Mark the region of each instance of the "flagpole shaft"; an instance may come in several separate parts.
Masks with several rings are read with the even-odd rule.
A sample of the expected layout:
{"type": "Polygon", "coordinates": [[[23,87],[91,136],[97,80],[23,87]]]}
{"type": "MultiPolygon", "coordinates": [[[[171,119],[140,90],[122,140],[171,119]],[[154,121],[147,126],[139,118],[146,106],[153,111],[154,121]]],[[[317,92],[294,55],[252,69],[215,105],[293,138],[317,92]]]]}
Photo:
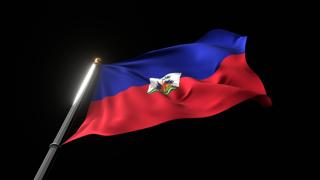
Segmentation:
{"type": "Polygon", "coordinates": [[[53,158],[55,154],[61,143],[63,137],[72,119],[75,112],[79,105],[80,100],[75,104],[73,104],[61,127],[54,140],[52,144],[49,145],[49,149],[46,156],[43,161],[34,179],[35,180],[42,180],[53,158]]]}
{"type": "Polygon", "coordinates": [[[97,67],[96,66],[100,67],[99,66],[101,61],[100,58],[96,58],[94,63],[91,67],[80,88],[76,97],[75,101],[69,111],[53,142],[49,145],[49,149],[39,169],[38,170],[34,180],[42,180],[54,156],[57,150],[60,146],[62,140],[72,120],[75,113],[78,108],[85,93],[88,88],[87,84],[88,85],[89,85],[91,80],[94,75],[94,71],[97,67]],[[92,75],[89,78],[88,76],[91,70],[92,75]],[[85,87],[82,87],[86,81],[87,85],[86,83],[85,87]]]}
{"type": "Polygon", "coordinates": [[[35,180],[42,180],[50,164],[50,163],[52,160],[57,150],[57,148],[54,148],[50,147],[40,167],[34,179],[35,180]]]}

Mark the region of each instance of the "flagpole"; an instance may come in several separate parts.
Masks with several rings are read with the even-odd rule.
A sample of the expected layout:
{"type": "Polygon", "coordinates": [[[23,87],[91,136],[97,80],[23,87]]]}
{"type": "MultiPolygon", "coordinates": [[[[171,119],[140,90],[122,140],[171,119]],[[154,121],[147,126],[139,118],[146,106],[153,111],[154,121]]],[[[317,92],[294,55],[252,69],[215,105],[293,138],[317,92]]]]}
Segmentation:
{"type": "Polygon", "coordinates": [[[90,68],[79,89],[76,96],[72,106],[69,111],[53,142],[49,145],[49,149],[39,169],[38,170],[34,180],[42,180],[54,156],[57,150],[60,146],[63,138],[72,120],[74,115],[80,104],[83,97],[94,74],[96,68],[100,66],[101,62],[101,58],[96,58],[90,68]]]}

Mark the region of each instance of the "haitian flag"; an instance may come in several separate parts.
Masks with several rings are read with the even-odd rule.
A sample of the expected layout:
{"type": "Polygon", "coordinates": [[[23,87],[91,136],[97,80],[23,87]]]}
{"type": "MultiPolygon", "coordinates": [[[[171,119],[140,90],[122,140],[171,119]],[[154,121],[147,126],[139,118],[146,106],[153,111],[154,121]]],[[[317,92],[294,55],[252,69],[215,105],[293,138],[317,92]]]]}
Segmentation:
{"type": "Polygon", "coordinates": [[[184,118],[198,118],[211,116],[226,110],[248,99],[254,99],[264,105],[271,105],[271,101],[267,95],[262,82],[259,78],[249,67],[246,62],[245,53],[246,37],[222,30],[212,30],[197,41],[193,43],[174,46],[149,52],[125,62],[101,65],[101,69],[98,78],[96,88],[86,118],[81,126],[76,133],[65,142],[66,143],[87,135],[94,134],[105,136],[115,135],[130,132],[147,128],[172,120],[184,118]]]}

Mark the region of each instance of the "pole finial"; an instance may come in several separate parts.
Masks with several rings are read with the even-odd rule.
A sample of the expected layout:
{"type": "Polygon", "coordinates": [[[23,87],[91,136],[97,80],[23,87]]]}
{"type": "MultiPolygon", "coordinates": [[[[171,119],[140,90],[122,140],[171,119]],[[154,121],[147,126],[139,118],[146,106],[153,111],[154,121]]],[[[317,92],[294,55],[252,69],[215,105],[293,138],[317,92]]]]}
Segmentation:
{"type": "Polygon", "coordinates": [[[101,58],[97,57],[96,59],[95,57],[94,63],[97,64],[101,64],[102,61],[101,58]]]}

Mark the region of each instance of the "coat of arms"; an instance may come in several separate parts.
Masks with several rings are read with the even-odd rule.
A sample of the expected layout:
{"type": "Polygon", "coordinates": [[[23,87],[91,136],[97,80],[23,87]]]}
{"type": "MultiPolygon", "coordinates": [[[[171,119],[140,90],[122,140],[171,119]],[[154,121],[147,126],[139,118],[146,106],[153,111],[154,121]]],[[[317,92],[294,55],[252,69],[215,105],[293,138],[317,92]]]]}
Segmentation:
{"type": "Polygon", "coordinates": [[[170,93],[173,90],[179,87],[179,84],[181,73],[169,73],[160,79],[154,78],[150,78],[150,82],[149,87],[147,93],[150,94],[154,92],[158,92],[162,93],[166,95],[170,93]]]}

